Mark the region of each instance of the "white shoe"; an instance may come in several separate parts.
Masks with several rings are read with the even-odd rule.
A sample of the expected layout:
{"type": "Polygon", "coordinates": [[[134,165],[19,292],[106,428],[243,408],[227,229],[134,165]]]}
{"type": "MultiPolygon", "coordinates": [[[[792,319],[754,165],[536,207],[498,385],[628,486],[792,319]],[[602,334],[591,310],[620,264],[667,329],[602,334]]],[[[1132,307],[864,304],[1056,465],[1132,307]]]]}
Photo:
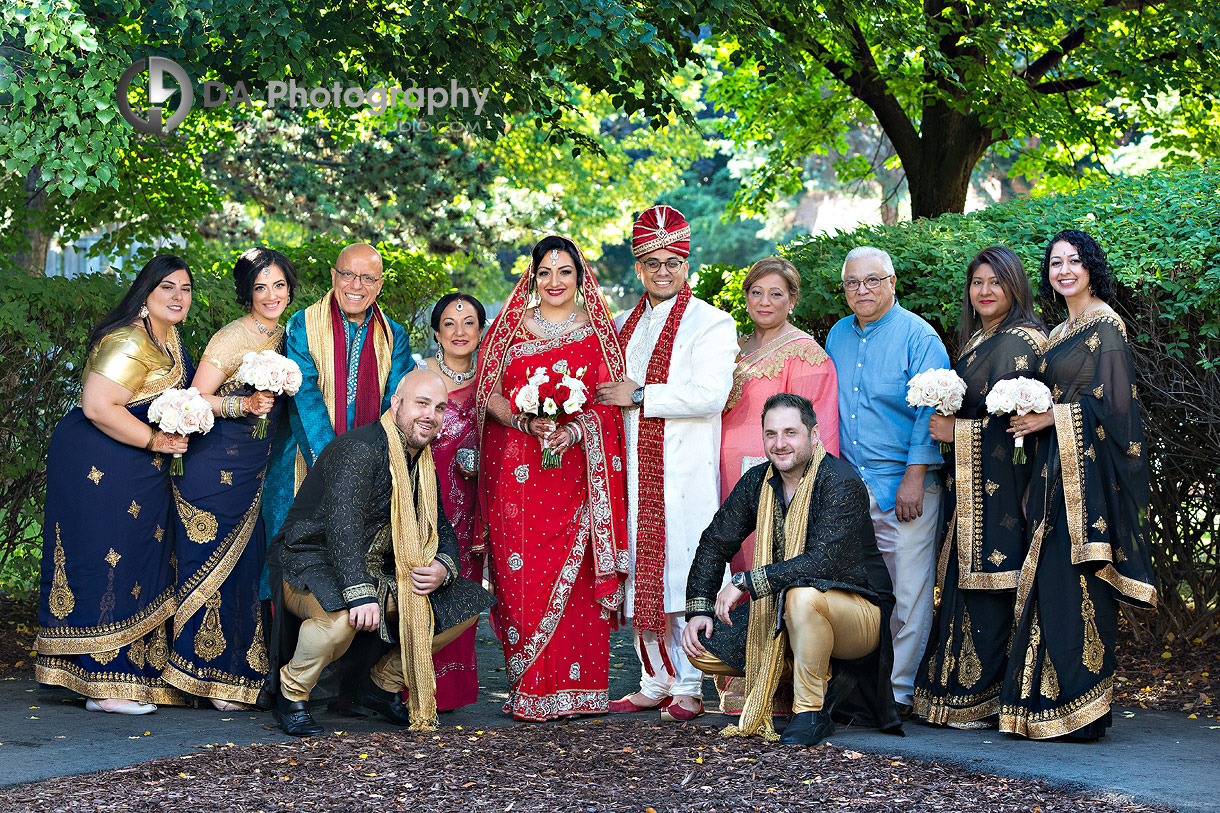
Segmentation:
{"type": "Polygon", "coordinates": [[[88,711],[114,713],[129,715],[145,715],[157,711],[157,705],[142,703],[136,701],[112,698],[99,700],[89,698],[85,706],[88,711]]]}

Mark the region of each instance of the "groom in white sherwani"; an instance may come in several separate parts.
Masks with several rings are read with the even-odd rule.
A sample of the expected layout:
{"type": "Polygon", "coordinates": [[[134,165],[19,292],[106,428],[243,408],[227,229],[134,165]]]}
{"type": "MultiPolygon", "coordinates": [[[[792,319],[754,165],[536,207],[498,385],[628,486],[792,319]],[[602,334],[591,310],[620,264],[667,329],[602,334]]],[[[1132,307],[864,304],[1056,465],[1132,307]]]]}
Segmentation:
{"type": "Polygon", "coordinates": [[[693,296],[687,283],[691,228],[680,211],[668,205],[656,205],[644,211],[634,224],[632,242],[636,272],[646,291],[637,307],[616,319],[626,360],[627,381],[598,384],[597,402],[624,407],[626,436],[631,567],[627,583],[625,609],[634,624],[636,650],[642,665],[640,691],[609,704],[611,713],[663,709],[662,715],[688,721],[702,714],[702,672],[690,664],[682,648],[687,575],[701,535],[718,509],[721,413],[729,395],[738,347],[735,323],[728,314],[693,296]]]}

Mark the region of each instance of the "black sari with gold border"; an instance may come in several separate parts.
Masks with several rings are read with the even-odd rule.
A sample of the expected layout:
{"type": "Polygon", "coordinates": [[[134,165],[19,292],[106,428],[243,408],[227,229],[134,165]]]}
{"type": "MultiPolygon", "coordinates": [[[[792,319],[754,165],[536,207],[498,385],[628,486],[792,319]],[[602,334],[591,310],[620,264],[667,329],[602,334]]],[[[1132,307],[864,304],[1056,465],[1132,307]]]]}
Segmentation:
{"type": "MultiPolygon", "coordinates": [[[[40,683],[62,686],[92,698],[114,698],[161,704],[182,702],[180,693],[161,679],[168,657],[167,623],[174,611],[172,491],[168,457],[116,441],[94,426],[78,405],[57,424],[48,453],[40,601],[35,676],[40,683]]],[[[140,326],[125,326],[104,337],[89,355],[82,378],[94,372],[133,391],[126,406],[133,416],[146,422],[149,404],[165,389],[185,387],[194,369],[173,327],[164,352],[140,326]]]]}
{"type": "Polygon", "coordinates": [[[1018,579],[1014,613],[1017,620],[1007,674],[1001,695],[1000,730],[1038,739],[1070,734],[1090,738],[1103,735],[1110,721],[1119,601],[1146,608],[1156,606],[1147,523],[1149,473],[1133,365],[1122,320],[1107,306],[1084,315],[1075,326],[1057,326],[1046,345],[1040,369],[1054,396],[1054,428],[1039,437],[1028,503],[1029,548],[1018,579]]]}
{"type": "Polygon", "coordinates": [[[944,505],[951,513],[937,566],[938,610],[921,668],[917,671],[914,705],[916,713],[932,723],[962,724],[975,723],[998,714],[1000,692],[1007,664],[1009,640],[1013,624],[1013,594],[1026,549],[1025,518],[1021,503],[1033,468],[1032,457],[1024,464],[1013,463],[1014,443],[1008,417],[988,415],[985,398],[998,381],[1019,377],[1036,377],[1044,335],[1031,327],[1019,326],[995,334],[977,333],[966,346],[954,368],[968,387],[955,421],[953,454],[944,505]]]}
{"type": "MultiPolygon", "coordinates": [[[[172,646],[164,680],[190,694],[219,700],[255,704],[270,669],[259,584],[265,560],[266,540],[260,510],[264,476],[286,397],[280,396],[268,417],[264,438],[253,437],[258,417],[217,418],[212,432],[191,439],[184,461],[184,472],[174,483],[177,577],[172,646]]],[[[236,320],[222,328],[210,341],[202,357],[228,376],[216,393],[219,397],[253,395],[253,388],[235,380],[244,354],[268,349],[283,353],[284,331],[257,337],[236,320]]]]}

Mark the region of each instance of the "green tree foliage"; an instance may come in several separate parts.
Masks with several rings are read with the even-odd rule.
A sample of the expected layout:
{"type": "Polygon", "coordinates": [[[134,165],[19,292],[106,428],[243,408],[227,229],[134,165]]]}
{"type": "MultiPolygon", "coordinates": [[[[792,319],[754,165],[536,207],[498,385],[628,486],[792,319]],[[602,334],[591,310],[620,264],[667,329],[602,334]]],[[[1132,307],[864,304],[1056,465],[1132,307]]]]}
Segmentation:
{"type": "MultiPolygon", "coordinates": [[[[1075,193],[1006,202],[968,215],[953,214],[889,226],[866,226],[847,233],[801,238],[782,249],[802,273],[802,295],[796,311],[797,321],[821,341],[836,320],[850,314],[841,291],[842,258],[855,246],[872,245],[890,252],[896,269],[899,301],[934,325],[955,355],[954,335],[964,295],[966,266],[977,251],[996,243],[1012,248],[1021,257],[1036,286],[1046,241],[1060,229],[1078,228],[1093,234],[1104,248],[1121,285],[1116,307],[1126,320],[1136,366],[1153,476],[1149,516],[1162,608],[1156,622],[1161,630],[1192,638],[1220,628],[1220,508],[1220,165],[1214,163],[1097,183],[1075,193]]],[[[748,322],[740,289],[741,270],[725,267],[718,275],[704,268],[695,293],[735,312],[739,323],[748,322]]],[[[1066,313],[1042,312],[1048,326],[1058,323],[1066,313]]]]}
{"type": "MultiPolygon", "coordinates": [[[[801,187],[803,158],[833,149],[846,153],[846,133],[868,120],[880,125],[906,174],[914,218],[963,211],[971,172],[988,150],[1030,150],[1018,167],[1022,172],[1076,172],[1082,158],[1104,159],[1120,140],[1144,132],[1162,140],[1179,157],[1215,154],[1220,112],[1213,104],[1220,79],[1220,9],[1186,0],[952,0],[875,2],[786,2],[759,0],[753,4],[755,28],[730,18],[716,23],[716,32],[724,38],[717,55],[736,66],[713,91],[730,116],[728,131],[738,144],[768,146],[770,159],[758,170],[741,210],[755,211],[778,194],[790,194],[801,187]]],[[[869,171],[869,161],[862,156],[842,168],[847,180],[869,171]]]]}
{"type": "MultiPolygon", "coordinates": [[[[137,188],[127,191],[121,182],[137,139],[115,112],[115,85],[122,71],[137,58],[152,55],[173,58],[190,71],[200,100],[202,79],[216,79],[231,86],[243,80],[258,94],[269,80],[292,76],[301,86],[445,86],[458,79],[466,87],[491,89],[480,118],[472,108],[452,108],[420,118],[436,123],[443,118],[476,123],[493,139],[514,116],[525,113],[557,143],[566,139],[596,151],[596,140],[564,123],[564,113],[572,108],[570,83],[610,96],[616,108],[651,119],[655,126],[689,116],[667,80],[675,71],[696,60],[693,42],[705,7],[677,0],[649,4],[556,0],[378,4],[355,6],[338,0],[249,2],[226,0],[191,5],[179,0],[104,0],[86,5],[73,0],[39,0],[0,6],[0,156],[7,209],[3,226],[19,265],[36,270],[50,234],[63,222],[84,220],[76,209],[79,193],[95,193],[116,203],[113,220],[125,220],[128,206],[149,232],[182,230],[201,209],[215,208],[206,198],[181,214],[139,204],[164,177],[126,175],[137,188]]],[[[203,146],[185,129],[174,137],[185,142],[177,156],[178,173],[195,178],[203,146]]],[[[226,122],[227,107],[191,113],[207,121],[226,122]]],[[[348,110],[330,114],[328,124],[339,130],[347,123],[348,110]]],[[[422,187],[427,203],[427,183],[399,187],[399,199],[422,187]]],[[[707,7],[726,14],[730,0],[709,0],[707,7]]],[[[399,215],[411,207],[392,203],[399,215]]]]}

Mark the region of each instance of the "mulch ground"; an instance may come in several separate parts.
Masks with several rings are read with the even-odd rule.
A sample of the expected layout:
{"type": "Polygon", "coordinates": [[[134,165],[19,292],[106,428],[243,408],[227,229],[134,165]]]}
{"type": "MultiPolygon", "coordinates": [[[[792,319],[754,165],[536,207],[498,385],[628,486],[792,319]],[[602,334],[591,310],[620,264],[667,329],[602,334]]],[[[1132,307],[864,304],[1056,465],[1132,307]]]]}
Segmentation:
{"type": "Polygon", "coordinates": [[[0,677],[17,672],[33,672],[33,658],[30,654],[37,628],[37,594],[13,593],[0,590],[0,677]]]}
{"type": "Polygon", "coordinates": [[[404,731],[333,737],[274,745],[219,747],[97,774],[50,780],[0,791],[0,810],[71,810],[142,811],[192,809],[214,811],[373,811],[396,810],[429,811],[643,811],[844,810],[904,813],[913,809],[975,811],[1163,811],[1167,808],[1128,804],[1058,791],[1041,782],[1008,780],[942,765],[864,754],[830,745],[811,749],[768,746],[755,740],[724,739],[713,729],[693,724],[659,726],[594,718],[560,726],[529,726],[481,731],[453,728],[422,735],[404,731]]]}
{"type": "MultiPolygon", "coordinates": [[[[1197,714],[1201,717],[1220,717],[1220,634],[1206,641],[1188,641],[1179,639],[1136,641],[1124,619],[1120,619],[1120,633],[1117,648],[1118,666],[1114,701],[1118,705],[1197,714]]],[[[33,671],[33,661],[30,652],[37,626],[37,595],[0,593],[0,676],[33,671]]]]}

